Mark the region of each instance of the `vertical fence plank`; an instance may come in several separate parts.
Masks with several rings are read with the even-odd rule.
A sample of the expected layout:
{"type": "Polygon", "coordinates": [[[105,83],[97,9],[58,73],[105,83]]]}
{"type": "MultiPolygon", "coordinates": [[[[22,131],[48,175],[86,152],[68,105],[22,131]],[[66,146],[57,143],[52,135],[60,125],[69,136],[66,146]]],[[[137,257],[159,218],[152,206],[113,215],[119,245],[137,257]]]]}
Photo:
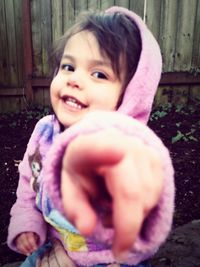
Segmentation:
{"type": "Polygon", "coordinates": [[[115,5],[117,6],[121,6],[129,9],[129,0],[115,0],[115,5]]]}
{"type": "Polygon", "coordinates": [[[63,33],[63,5],[62,1],[52,0],[52,4],[51,2],[52,8],[52,41],[55,42],[63,33]]]}
{"type": "Polygon", "coordinates": [[[32,35],[33,53],[34,64],[33,69],[33,76],[40,77],[42,76],[42,45],[41,26],[41,14],[40,1],[36,0],[32,0],[31,3],[31,10],[32,28],[32,35]]]}
{"type": "Polygon", "coordinates": [[[172,102],[173,88],[169,86],[159,86],[154,100],[154,105],[157,106],[162,105],[160,104],[164,105],[168,103],[171,103],[172,102]]]}
{"type": "Polygon", "coordinates": [[[173,92],[172,103],[176,105],[176,104],[180,104],[185,105],[188,103],[189,90],[189,86],[187,85],[182,85],[180,88],[180,86],[173,89],[173,92]]]}
{"type": "Polygon", "coordinates": [[[48,62],[49,62],[49,57],[51,52],[52,46],[51,47],[52,41],[52,33],[51,28],[52,30],[51,23],[51,0],[41,0],[41,33],[42,39],[41,37],[42,49],[42,76],[44,77],[48,77],[50,73],[50,70],[48,62]]]}
{"type": "Polygon", "coordinates": [[[43,97],[44,101],[43,99],[43,105],[46,106],[50,106],[50,94],[49,89],[44,88],[43,91],[43,97]]]}
{"type": "Polygon", "coordinates": [[[194,86],[190,86],[189,95],[189,103],[193,103],[193,101],[198,101],[196,100],[200,101],[200,86],[198,85],[192,85],[194,86]]]}
{"type": "Polygon", "coordinates": [[[7,39],[7,29],[6,25],[5,6],[5,2],[6,1],[2,0],[0,2],[0,16],[1,20],[0,27],[0,84],[5,85],[9,83],[9,78],[8,74],[9,72],[7,58],[8,58],[7,39]]]}
{"type": "Polygon", "coordinates": [[[174,61],[175,55],[175,49],[176,39],[177,25],[176,20],[177,22],[177,1],[172,1],[164,0],[163,2],[162,0],[161,11],[160,30],[159,43],[161,48],[163,60],[163,68],[164,72],[174,71],[173,70],[174,61]]]}
{"type": "Polygon", "coordinates": [[[89,9],[94,10],[100,10],[101,8],[101,1],[99,0],[88,0],[88,10],[91,10],[89,9]]]}
{"type": "Polygon", "coordinates": [[[22,42],[23,44],[22,27],[22,0],[14,0],[14,8],[15,22],[15,26],[16,36],[17,40],[15,44],[16,46],[17,65],[18,83],[17,87],[22,87],[23,85],[23,81],[24,75],[23,71],[24,69],[23,62],[22,57],[23,59],[23,49],[22,42]]]}
{"type": "Polygon", "coordinates": [[[152,32],[156,39],[159,40],[160,28],[160,22],[161,6],[161,2],[163,1],[157,0],[147,0],[146,14],[146,22],[149,28],[152,32]]]}
{"type": "Polygon", "coordinates": [[[77,16],[80,12],[88,9],[87,0],[78,0],[80,1],[75,1],[75,17],[77,17],[77,16]]]}
{"type": "Polygon", "coordinates": [[[23,8],[22,6],[23,12],[22,11],[23,17],[23,53],[24,73],[24,86],[26,90],[26,94],[27,100],[31,102],[33,99],[33,90],[30,77],[31,78],[33,71],[33,62],[32,57],[33,51],[32,47],[31,28],[30,9],[30,1],[28,0],[23,0],[23,8]]]}
{"type": "Polygon", "coordinates": [[[104,10],[114,5],[115,4],[114,0],[101,0],[101,9],[104,10]]]}
{"type": "Polygon", "coordinates": [[[75,20],[75,0],[64,0],[63,3],[63,24],[64,32],[71,27],[75,20]]]}
{"type": "Polygon", "coordinates": [[[13,2],[12,0],[9,0],[5,1],[5,6],[6,20],[7,26],[6,24],[7,30],[7,40],[8,58],[7,56],[8,67],[10,75],[10,85],[15,86],[19,85],[18,84],[17,65],[17,55],[16,45],[13,45],[17,42],[15,30],[15,24],[14,7],[13,2]]]}
{"type": "Polygon", "coordinates": [[[195,22],[193,38],[193,45],[192,58],[191,67],[194,74],[200,73],[200,14],[200,1],[197,1],[196,11],[195,18],[195,22]]]}
{"type": "Polygon", "coordinates": [[[36,88],[34,90],[34,103],[38,105],[43,105],[43,89],[40,87],[36,88]]]}
{"type": "Polygon", "coordinates": [[[144,11],[144,0],[139,0],[141,1],[135,0],[130,0],[129,6],[130,10],[131,10],[135,12],[137,14],[143,19],[144,11]]]}
{"type": "Polygon", "coordinates": [[[175,71],[189,71],[191,68],[192,50],[192,46],[194,29],[195,17],[194,15],[196,10],[196,0],[187,1],[183,0],[179,0],[178,5],[178,23],[176,43],[176,54],[174,68],[175,71]]]}

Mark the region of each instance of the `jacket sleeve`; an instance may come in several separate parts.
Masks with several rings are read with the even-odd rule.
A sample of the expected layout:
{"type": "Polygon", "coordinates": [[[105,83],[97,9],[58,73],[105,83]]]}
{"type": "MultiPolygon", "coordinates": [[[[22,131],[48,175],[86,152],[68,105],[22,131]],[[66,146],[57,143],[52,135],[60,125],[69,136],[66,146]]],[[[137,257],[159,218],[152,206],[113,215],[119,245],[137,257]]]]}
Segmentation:
{"type": "MultiPolygon", "coordinates": [[[[124,133],[125,135],[137,137],[150,146],[158,151],[163,165],[164,177],[164,186],[160,200],[156,207],[151,212],[144,222],[141,233],[134,244],[132,252],[127,262],[139,262],[149,257],[155,253],[159,247],[165,240],[171,228],[174,208],[174,171],[168,151],[161,141],[149,127],[125,115],[120,114],[116,112],[111,112],[97,111],[99,112],[94,112],[87,116],[80,122],[61,134],[47,156],[47,163],[44,169],[48,178],[46,186],[50,197],[56,209],[58,209],[62,214],[63,210],[61,201],[60,186],[60,168],[63,154],[69,142],[74,138],[81,134],[89,134],[104,130],[113,127],[124,133]]],[[[105,229],[99,220],[94,233],[94,238],[102,242],[112,243],[113,233],[113,229],[105,229]]]]}
{"type": "Polygon", "coordinates": [[[17,198],[11,210],[10,215],[11,215],[10,222],[8,229],[8,234],[7,243],[9,247],[13,250],[18,252],[15,243],[15,238],[20,234],[24,232],[34,232],[38,235],[39,239],[39,245],[43,244],[46,238],[46,224],[43,218],[42,214],[37,208],[35,203],[36,199],[36,194],[30,185],[31,175],[31,169],[29,165],[28,156],[33,153],[38,143],[40,137],[39,130],[41,123],[40,121],[36,126],[29,141],[24,157],[22,161],[19,166],[19,181],[17,189],[17,198]]]}

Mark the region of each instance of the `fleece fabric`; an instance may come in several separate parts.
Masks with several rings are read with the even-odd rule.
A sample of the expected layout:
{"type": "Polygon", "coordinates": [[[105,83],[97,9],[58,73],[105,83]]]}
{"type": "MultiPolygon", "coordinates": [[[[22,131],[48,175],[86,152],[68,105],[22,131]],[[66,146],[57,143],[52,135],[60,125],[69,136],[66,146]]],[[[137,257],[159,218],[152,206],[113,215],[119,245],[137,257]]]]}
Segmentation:
{"type": "Polygon", "coordinates": [[[128,136],[137,137],[154,149],[159,153],[163,165],[164,179],[164,187],[158,205],[153,209],[144,222],[141,232],[133,246],[124,264],[136,265],[152,256],[165,240],[171,228],[174,206],[174,174],[169,152],[158,137],[146,124],[148,120],[156,90],[160,79],[162,64],[161,56],[159,47],[153,36],[139,16],[131,11],[121,7],[112,7],[106,12],[122,12],[134,20],[140,32],[142,45],[142,49],[137,69],[127,87],[121,104],[117,112],[96,111],[89,114],[79,122],[62,132],[61,133],[59,124],[54,115],[50,115],[45,117],[38,122],[33,132],[29,142],[23,159],[19,167],[20,178],[17,193],[17,200],[11,210],[11,219],[8,234],[8,244],[11,249],[17,251],[14,240],[20,233],[32,231],[38,234],[39,238],[39,245],[43,245],[48,240],[53,237],[59,238],[70,256],[78,266],[93,266],[99,263],[115,263],[111,248],[114,232],[112,228],[104,228],[99,219],[92,237],[82,237],[77,230],[67,219],[63,214],[63,209],[61,201],[60,184],[60,175],[62,159],[64,153],[69,143],[75,138],[80,135],[86,135],[114,128],[128,136]],[[37,178],[37,186],[32,180],[33,176],[37,178]]]}

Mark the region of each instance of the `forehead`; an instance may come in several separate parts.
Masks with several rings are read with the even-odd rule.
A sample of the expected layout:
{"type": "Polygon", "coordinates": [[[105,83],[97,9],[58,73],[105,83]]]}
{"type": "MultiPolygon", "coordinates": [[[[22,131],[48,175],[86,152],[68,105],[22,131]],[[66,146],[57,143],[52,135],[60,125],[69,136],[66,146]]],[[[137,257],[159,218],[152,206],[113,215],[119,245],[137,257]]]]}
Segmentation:
{"type": "Polygon", "coordinates": [[[98,43],[94,34],[88,31],[82,31],[80,32],[75,34],[70,37],[67,42],[64,49],[64,55],[65,53],[69,54],[69,53],[75,56],[82,56],[81,52],[82,54],[83,52],[86,57],[86,55],[89,57],[94,58],[94,57],[98,59],[107,58],[105,55],[103,55],[101,51],[98,43]]]}

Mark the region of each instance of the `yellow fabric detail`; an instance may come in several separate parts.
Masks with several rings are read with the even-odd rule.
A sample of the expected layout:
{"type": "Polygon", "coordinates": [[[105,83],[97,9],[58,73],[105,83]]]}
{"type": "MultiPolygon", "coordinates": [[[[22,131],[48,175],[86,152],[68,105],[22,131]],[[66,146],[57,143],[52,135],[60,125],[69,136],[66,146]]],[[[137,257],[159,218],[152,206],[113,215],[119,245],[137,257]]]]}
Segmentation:
{"type": "Polygon", "coordinates": [[[67,251],[77,252],[79,251],[84,252],[88,251],[88,248],[85,239],[81,235],[74,233],[71,232],[66,229],[61,228],[53,222],[46,217],[45,216],[45,220],[55,228],[60,235],[61,239],[62,239],[64,246],[67,251]]]}

